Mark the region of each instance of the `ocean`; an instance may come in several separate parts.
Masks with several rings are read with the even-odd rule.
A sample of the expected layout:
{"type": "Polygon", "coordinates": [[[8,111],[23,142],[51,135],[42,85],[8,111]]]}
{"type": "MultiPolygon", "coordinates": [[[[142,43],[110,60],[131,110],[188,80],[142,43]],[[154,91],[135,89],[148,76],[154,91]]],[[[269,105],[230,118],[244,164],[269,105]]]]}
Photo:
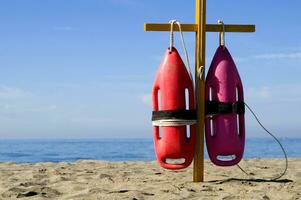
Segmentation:
{"type": "MultiPolygon", "coordinates": [[[[79,160],[96,160],[119,161],[148,161],[156,159],[153,147],[153,143],[152,139],[73,139],[47,139],[35,140],[0,140],[0,162],[34,163],[39,162],[60,162],[62,161],[71,162],[79,160]]],[[[273,139],[263,138],[252,138],[246,140],[246,144],[244,158],[256,158],[283,157],[282,151],[278,145],[273,139]]],[[[301,157],[301,138],[282,138],[280,140],[287,152],[288,157],[301,157]]],[[[207,151],[204,158],[208,159],[207,151]]]]}

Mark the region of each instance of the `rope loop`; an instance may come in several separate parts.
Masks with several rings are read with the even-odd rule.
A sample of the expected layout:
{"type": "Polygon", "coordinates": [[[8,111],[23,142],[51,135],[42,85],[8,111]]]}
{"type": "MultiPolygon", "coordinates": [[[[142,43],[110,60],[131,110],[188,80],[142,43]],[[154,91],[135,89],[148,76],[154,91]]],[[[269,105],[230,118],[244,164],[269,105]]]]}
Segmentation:
{"type": "Polygon", "coordinates": [[[191,79],[192,80],[193,80],[191,71],[189,58],[187,50],[184,39],[184,36],[182,31],[181,24],[179,21],[175,20],[170,20],[169,23],[171,24],[170,37],[170,45],[169,50],[171,54],[172,50],[172,49],[174,45],[174,24],[177,24],[179,28],[180,36],[181,36],[182,46],[184,50],[186,60],[186,64],[188,65],[185,65],[191,79]]]}

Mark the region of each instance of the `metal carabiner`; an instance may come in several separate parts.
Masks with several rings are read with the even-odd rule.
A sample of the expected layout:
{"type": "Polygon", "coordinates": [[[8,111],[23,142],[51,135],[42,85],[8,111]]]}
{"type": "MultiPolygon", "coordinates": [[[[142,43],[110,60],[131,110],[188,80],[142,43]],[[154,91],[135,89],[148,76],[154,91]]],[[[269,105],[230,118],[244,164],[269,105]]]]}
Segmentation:
{"type": "Polygon", "coordinates": [[[218,20],[218,24],[221,25],[222,25],[222,32],[219,32],[219,43],[221,47],[222,45],[224,49],[225,47],[225,26],[223,21],[222,20],[218,20]]]}

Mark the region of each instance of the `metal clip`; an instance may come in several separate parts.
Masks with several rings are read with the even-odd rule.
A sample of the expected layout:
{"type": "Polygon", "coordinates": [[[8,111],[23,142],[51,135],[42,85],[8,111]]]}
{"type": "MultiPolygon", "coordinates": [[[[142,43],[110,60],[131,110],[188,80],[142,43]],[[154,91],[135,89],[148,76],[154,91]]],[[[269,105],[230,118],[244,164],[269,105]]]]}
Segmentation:
{"type": "Polygon", "coordinates": [[[222,25],[222,32],[219,32],[219,43],[221,47],[222,45],[224,49],[225,47],[225,26],[223,21],[222,20],[218,20],[218,24],[222,25]]]}

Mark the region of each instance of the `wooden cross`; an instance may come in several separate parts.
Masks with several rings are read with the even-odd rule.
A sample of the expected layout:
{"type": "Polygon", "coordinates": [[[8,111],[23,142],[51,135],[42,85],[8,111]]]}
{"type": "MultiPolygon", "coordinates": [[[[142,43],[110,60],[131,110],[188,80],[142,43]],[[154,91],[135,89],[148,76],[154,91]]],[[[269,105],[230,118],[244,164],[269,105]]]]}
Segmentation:
{"type": "MultiPolygon", "coordinates": [[[[205,59],[206,37],[206,32],[255,32],[255,25],[232,25],[210,24],[206,24],[206,0],[196,0],[196,24],[182,24],[181,26],[183,32],[196,32],[195,68],[196,92],[196,104],[198,120],[196,132],[196,146],[194,158],[193,175],[193,182],[204,182],[204,133],[205,111],[205,73],[202,73],[201,79],[199,76],[199,70],[205,70],[205,59]]],[[[170,24],[164,24],[144,23],[144,31],[170,31],[170,24]]],[[[179,31],[178,27],[174,26],[174,31],[179,31]]]]}

